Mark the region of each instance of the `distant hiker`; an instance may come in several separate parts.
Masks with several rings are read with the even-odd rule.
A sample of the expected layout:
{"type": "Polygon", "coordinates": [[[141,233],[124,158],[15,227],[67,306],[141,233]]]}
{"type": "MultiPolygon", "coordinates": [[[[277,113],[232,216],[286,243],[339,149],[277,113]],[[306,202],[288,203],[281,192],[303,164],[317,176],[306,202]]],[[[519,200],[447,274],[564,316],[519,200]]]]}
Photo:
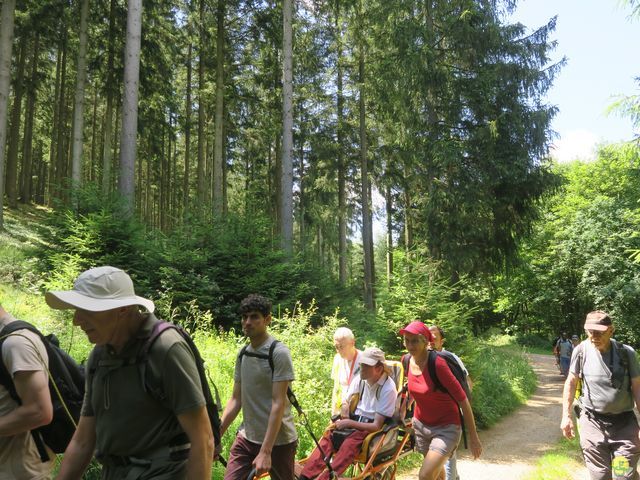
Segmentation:
{"type": "Polygon", "coordinates": [[[153,315],[154,305],[152,301],[135,295],[132,279],[123,270],[106,266],[85,271],[75,280],[73,290],[47,292],[45,298],[50,307],[57,309],[75,309],[73,323],[81,328],[95,346],[87,361],[87,386],[83,408],[77,430],[64,455],[58,480],[80,479],[94,454],[102,466],[102,479],[114,480],[131,479],[141,480],[152,479],[210,479],[214,442],[198,372],[192,351],[180,334],[172,328],[166,331],[152,344],[145,362],[139,361],[142,348],[159,320],[153,315]],[[148,312],[142,313],[138,307],[143,307],[148,312]]]}
{"type": "Polygon", "coordinates": [[[413,419],[413,426],[416,437],[416,450],[424,454],[424,460],[419,473],[419,480],[435,480],[444,478],[443,466],[457,447],[462,434],[461,427],[460,408],[464,417],[465,428],[470,437],[470,447],[474,458],[478,458],[483,450],[477,432],[471,405],[463,388],[452,372],[444,358],[427,348],[433,337],[431,332],[421,321],[413,321],[398,332],[404,339],[405,347],[411,356],[407,374],[409,392],[415,401],[415,409],[413,419]],[[438,355],[435,359],[435,370],[438,381],[446,391],[436,390],[436,384],[429,373],[428,364],[430,355],[438,355]]]}
{"type": "Polygon", "coordinates": [[[579,344],[573,354],[563,394],[563,411],[560,427],[565,438],[574,438],[575,432],[571,411],[577,386],[581,382],[581,388],[578,402],[580,443],[591,480],[611,480],[611,478],[638,479],[637,466],[640,455],[640,430],[633,411],[634,405],[640,408],[640,368],[633,348],[611,339],[615,329],[610,316],[604,311],[594,311],[587,314],[584,326],[588,339],[579,344]]]}
{"type": "Polygon", "coordinates": [[[226,405],[221,422],[221,431],[223,435],[242,409],[243,421],[232,445],[227,469],[224,476],[224,480],[245,480],[254,467],[258,475],[269,471],[272,480],[293,480],[295,454],[297,446],[297,435],[287,394],[288,385],[294,380],[294,371],[290,352],[284,344],[274,339],[267,331],[271,321],[271,302],[263,296],[252,294],[245,298],[240,305],[242,331],[249,339],[250,343],[239,351],[235,365],[233,393],[226,405]]]}
{"type": "MultiPolygon", "coordinates": [[[[10,396],[8,388],[0,384],[0,479],[25,480],[49,479],[54,463],[55,455],[49,454],[49,461],[42,461],[30,430],[51,423],[53,411],[49,390],[47,369],[48,359],[45,347],[37,334],[21,329],[19,334],[12,335],[5,339],[2,345],[1,360],[10,374],[21,401],[20,405],[10,396]]],[[[16,320],[0,304],[0,330],[16,320]]]]}
{"type": "Polygon", "coordinates": [[[561,340],[562,336],[560,335],[556,337],[555,337],[552,343],[552,348],[553,354],[555,358],[555,362],[556,366],[561,373],[560,360],[560,354],[558,346],[558,342],[561,340]]]}
{"type": "Polygon", "coordinates": [[[580,340],[578,336],[578,335],[573,334],[571,338],[571,342],[574,349],[580,344],[580,340]]]}
{"type": "MultiPolygon", "coordinates": [[[[432,340],[430,343],[431,348],[439,352],[445,350],[443,346],[445,339],[444,329],[436,325],[428,327],[432,335],[432,340]]],[[[457,480],[460,478],[457,472],[457,449],[456,449],[446,463],[444,467],[446,478],[446,480],[457,480]]],[[[457,355],[452,352],[449,352],[456,360],[459,364],[461,368],[466,375],[468,385],[472,389],[472,382],[469,373],[461,359],[457,355]]]]}
{"type": "Polygon", "coordinates": [[[341,327],[335,330],[333,338],[335,348],[337,352],[334,357],[331,375],[333,381],[332,404],[332,416],[340,413],[341,406],[347,398],[349,386],[360,371],[359,357],[363,353],[355,347],[355,338],[353,333],[348,327],[341,327]]]}
{"type": "Polygon", "coordinates": [[[360,372],[350,385],[346,401],[341,406],[340,418],[333,423],[334,428],[329,430],[319,441],[321,449],[315,448],[305,465],[298,480],[307,480],[316,478],[320,480],[328,480],[329,476],[321,451],[326,455],[335,452],[330,466],[337,476],[348,468],[359,453],[363,442],[368,434],[382,429],[384,422],[392,417],[394,413],[397,393],[396,386],[386,367],[384,353],[380,348],[372,347],[367,349],[359,355],[360,372]],[[358,402],[354,412],[349,413],[349,399],[354,395],[358,395],[358,402]]]}
{"type": "Polygon", "coordinates": [[[573,345],[571,341],[567,338],[567,333],[563,332],[558,340],[556,345],[558,354],[560,371],[561,375],[566,377],[569,369],[569,366],[573,349],[573,345]]]}

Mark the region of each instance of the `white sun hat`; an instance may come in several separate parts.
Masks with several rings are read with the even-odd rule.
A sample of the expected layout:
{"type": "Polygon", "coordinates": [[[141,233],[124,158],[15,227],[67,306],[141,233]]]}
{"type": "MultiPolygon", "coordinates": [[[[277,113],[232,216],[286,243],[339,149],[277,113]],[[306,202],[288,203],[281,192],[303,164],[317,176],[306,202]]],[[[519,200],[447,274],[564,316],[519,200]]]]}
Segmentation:
{"type": "Polygon", "coordinates": [[[155,307],[153,301],[137,296],[135,293],[132,280],[128,274],[122,270],[111,266],[105,266],[90,269],[80,274],[75,281],[73,290],[67,291],[51,291],[45,293],[45,300],[50,307],[56,309],[80,309],[95,312],[99,312],[134,305],[140,305],[150,312],[154,311],[155,307]]]}

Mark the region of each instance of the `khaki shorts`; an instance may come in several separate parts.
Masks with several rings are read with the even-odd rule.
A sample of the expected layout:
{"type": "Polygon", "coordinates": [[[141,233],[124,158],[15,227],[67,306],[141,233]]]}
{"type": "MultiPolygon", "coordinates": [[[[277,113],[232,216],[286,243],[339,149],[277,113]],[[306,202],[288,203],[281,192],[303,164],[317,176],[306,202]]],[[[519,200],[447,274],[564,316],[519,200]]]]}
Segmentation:
{"type": "Polygon", "coordinates": [[[424,455],[430,450],[439,453],[443,456],[448,457],[456,450],[461,437],[461,427],[454,424],[434,426],[425,425],[414,417],[412,421],[416,439],[416,450],[424,455]]]}

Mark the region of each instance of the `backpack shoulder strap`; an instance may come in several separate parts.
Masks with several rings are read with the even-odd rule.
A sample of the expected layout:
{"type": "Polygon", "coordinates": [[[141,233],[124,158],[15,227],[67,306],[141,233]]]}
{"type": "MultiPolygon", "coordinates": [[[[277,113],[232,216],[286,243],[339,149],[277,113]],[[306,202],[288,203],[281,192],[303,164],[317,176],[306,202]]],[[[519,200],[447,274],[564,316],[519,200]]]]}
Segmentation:
{"type": "Polygon", "coordinates": [[[257,353],[253,352],[247,352],[248,345],[243,346],[237,358],[242,362],[243,357],[246,356],[263,359],[268,361],[273,377],[275,368],[274,364],[273,355],[275,349],[278,343],[281,343],[276,338],[272,343],[269,348],[268,354],[257,353]]]}
{"type": "Polygon", "coordinates": [[[447,392],[446,388],[442,384],[439,379],[437,375],[436,361],[439,354],[433,350],[428,350],[428,358],[427,363],[429,375],[434,383],[436,389],[447,392]]]}
{"type": "Polygon", "coordinates": [[[411,354],[408,353],[401,356],[401,363],[403,367],[404,371],[404,378],[408,380],[408,375],[410,366],[411,354]]]}

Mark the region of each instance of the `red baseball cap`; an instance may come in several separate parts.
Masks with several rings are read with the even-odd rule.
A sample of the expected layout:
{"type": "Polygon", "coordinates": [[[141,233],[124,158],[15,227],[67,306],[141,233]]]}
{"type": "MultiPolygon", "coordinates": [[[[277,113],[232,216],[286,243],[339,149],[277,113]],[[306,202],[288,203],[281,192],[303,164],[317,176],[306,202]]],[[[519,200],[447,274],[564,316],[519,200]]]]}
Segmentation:
{"type": "Polygon", "coordinates": [[[399,331],[400,336],[406,333],[413,334],[419,334],[424,336],[428,342],[433,341],[433,336],[431,332],[427,326],[423,322],[419,321],[413,321],[399,331]]]}

